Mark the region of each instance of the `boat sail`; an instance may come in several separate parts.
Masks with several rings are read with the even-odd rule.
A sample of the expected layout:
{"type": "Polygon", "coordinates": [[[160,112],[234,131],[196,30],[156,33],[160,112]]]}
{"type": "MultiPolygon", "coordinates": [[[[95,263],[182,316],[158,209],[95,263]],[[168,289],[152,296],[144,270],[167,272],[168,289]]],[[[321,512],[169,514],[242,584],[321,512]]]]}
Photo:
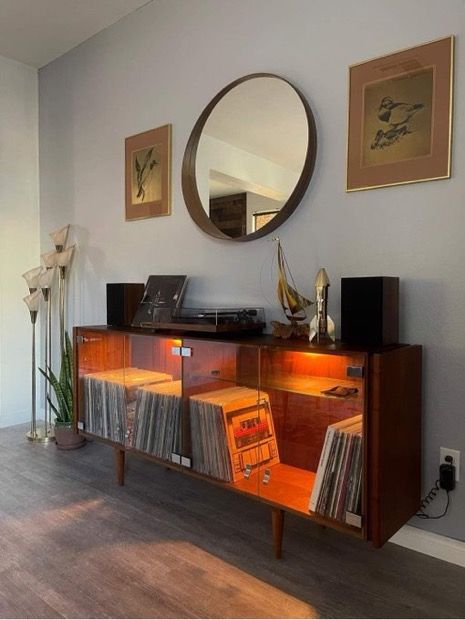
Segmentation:
{"type": "Polygon", "coordinates": [[[283,251],[279,238],[276,238],[277,244],[277,253],[279,276],[277,290],[278,298],[285,314],[286,318],[293,324],[299,321],[304,321],[307,317],[306,309],[314,303],[302,295],[298,292],[283,251]],[[292,283],[292,286],[289,282],[289,279],[292,283]]]}

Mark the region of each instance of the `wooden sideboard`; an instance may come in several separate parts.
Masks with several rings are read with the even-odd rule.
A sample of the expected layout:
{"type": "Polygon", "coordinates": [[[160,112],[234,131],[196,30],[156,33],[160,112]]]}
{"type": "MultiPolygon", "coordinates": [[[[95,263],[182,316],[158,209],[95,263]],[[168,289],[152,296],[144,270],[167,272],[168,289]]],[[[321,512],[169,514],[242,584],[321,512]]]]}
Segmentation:
{"type": "Polygon", "coordinates": [[[281,556],[284,511],[288,511],[367,540],[379,548],[418,510],[420,502],[421,424],[421,347],[416,345],[396,345],[379,348],[348,347],[343,344],[316,345],[301,341],[278,340],[270,336],[216,338],[103,326],[74,327],[75,375],[75,419],[78,432],[109,444],[116,450],[117,480],[123,485],[125,453],[132,453],[266,503],[271,507],[275,556],[281,556]]]}

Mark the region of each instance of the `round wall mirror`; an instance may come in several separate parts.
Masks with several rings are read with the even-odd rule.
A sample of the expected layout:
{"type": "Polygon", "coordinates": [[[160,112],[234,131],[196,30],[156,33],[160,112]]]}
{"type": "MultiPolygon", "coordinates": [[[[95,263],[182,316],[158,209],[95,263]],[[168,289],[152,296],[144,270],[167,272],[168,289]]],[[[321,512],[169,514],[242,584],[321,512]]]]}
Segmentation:
{"type": "Polygon", "coordinates": [[[247,241],[267,235],[285,221],[296,208],[308,187],[314,168],[317,144],[315,122],[309,105],[301,93],[285,79],[271,74],[254,74],[242,78],[228,85],[213,99],[201,114],[191,133],[184,155],[182,173],[182,186],[185,202],[191,216],[200,228],[214,237],[239,241],[247,241]]]}

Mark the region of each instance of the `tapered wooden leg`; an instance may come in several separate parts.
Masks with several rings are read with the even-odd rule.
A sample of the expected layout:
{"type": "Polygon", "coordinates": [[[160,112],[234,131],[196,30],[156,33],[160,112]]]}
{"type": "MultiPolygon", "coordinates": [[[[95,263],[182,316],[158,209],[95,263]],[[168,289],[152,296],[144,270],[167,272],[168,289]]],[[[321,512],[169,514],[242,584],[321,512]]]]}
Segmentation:
{"type": "Polygon", "coordinates": [[[124,485],[125,459],[125,451],[116,447],[115,450],[116,466],[117,480],[119,485],[122,486],[124,485]]]}
{"type": "Polygon", "coordinates": [[[276,508],[272,508],[272,522],[273,544],[276,559],[281,559],[282,553],[283,525],[284,521],[284,511],[280,509],[276,508]]]}

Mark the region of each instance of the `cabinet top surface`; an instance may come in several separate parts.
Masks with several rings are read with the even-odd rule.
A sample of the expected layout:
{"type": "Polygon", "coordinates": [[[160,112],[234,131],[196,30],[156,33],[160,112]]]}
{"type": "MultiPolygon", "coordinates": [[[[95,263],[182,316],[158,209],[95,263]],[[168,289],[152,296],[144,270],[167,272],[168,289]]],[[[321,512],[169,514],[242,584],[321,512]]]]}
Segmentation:
{"type": "Polygon", "coordinates": [[[76,331],[97,331],[103,333],[114,333],[145,336],[153,336],[163,338],[172,338],[193,341],[199,341],[215,343],[226,343],[240,345],[247,345],[277,347],[296,351],[322,353],[346,353],[350,352],[363,353],[384,353],[408,346],[407,344],[398,344],[382,346],[371,346],[347,344],[340,341],[319,344],[297,339],[281,339],[268,334],[256,335],[232,336],[204,334],[192,334],[188,332],[181,332],[174,330],[160,330],[149,328],[121,327],[106,325],[92,325],[88,326],[74,326],[76,331]]]}

